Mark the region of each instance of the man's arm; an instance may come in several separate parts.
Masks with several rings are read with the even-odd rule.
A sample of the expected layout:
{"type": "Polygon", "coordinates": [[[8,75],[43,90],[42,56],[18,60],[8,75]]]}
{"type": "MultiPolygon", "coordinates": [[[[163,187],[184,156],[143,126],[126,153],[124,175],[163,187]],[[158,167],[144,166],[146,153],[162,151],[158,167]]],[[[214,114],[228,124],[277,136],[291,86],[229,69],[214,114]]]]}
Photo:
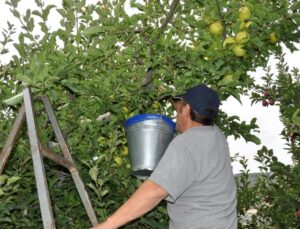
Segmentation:
{"type": "Polygon", "coordinates": [[[162,187],[155,183],[148,180],[143,183],[129,199],[111,216],[103,223],[92,228],[95,229],[114,229],[118,228],[135,219],[143,215],[152,209],[159,204],[161,200],[165,199],[169,195],[162,187]]]}

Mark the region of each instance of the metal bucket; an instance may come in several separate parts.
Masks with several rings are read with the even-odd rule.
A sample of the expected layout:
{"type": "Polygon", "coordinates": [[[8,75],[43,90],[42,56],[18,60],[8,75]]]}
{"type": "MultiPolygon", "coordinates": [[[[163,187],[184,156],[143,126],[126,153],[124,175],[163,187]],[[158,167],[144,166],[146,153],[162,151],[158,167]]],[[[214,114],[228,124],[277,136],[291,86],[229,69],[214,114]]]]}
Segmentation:
{"type": "Polygon", "coordinates": [[[175,133],[176,125],[174,122],[165,116],[160,115],[156,114],[142,114],[131,117],[127,120],[124,125],[127,139],[130,159],[132,175],[140,179],[144,179],[148,177],[152,172],[160,160],[164,153],[168,145],[173,138],[175,133]]]}

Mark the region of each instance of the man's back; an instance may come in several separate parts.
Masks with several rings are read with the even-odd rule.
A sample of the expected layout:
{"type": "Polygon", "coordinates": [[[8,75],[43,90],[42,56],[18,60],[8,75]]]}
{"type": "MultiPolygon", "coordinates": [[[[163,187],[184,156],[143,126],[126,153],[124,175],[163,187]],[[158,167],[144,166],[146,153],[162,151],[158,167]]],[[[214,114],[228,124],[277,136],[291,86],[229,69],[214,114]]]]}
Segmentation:
{"type": "Polygon", "coordinates": [[[231,167],[231,162],[227,142],[224,136],[217,126],[202,126],[188,129],[182,134],[176,137],[169,146],[165,154],[157,167],[149,179],[162,186],[170,195],[166,200],[168,201],[168,211],[170,218],[170,229],[182,229],[186,228],[191,229],[210,228],[228,228],[233,229],[237,227],[236,210],[236,188],[231,167]]]}

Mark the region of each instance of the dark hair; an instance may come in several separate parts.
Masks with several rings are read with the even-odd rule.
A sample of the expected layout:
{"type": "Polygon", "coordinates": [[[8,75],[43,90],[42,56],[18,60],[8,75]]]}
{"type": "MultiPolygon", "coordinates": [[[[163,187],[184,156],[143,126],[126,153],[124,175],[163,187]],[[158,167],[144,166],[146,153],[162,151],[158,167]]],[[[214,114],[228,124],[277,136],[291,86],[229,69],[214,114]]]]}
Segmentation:
{"type": "Polygon", "coordinates": [[[198,114],[197,112],[192,109],[191,108],[190,114],[191,120],[196,121],[194,122],[198,122],[206,126],[213,125],[214,123],[214,118],[208,117],[205,115],[198,114]]]}
{"type": "MultiPolygon", "coordinates": [[[[191,120],[203,124],[201,125],[209,126],[214,124],[214,118],[216,117],[208,117],[208,116],[197,113],[196,111],[191,108],[190,115],[191,120]]],[[[216,113],[215,112],[215,110],[211,108],[207,108],[206,111],[212,114],[216,113]]],[[[187,105],[188,103],[182,99],[182,101],[183,105],[187,105]]]]}

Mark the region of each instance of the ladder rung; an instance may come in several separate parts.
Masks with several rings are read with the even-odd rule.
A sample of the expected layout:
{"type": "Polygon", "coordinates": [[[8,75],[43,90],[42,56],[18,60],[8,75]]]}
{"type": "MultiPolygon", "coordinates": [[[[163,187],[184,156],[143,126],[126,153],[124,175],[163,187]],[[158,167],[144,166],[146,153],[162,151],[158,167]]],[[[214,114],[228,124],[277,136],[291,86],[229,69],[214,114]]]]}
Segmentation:
{"type": "Polygon", "coordinates": [[[42,155],[49,159],[66,168],[71,172],[76,169],[75,165],[74,164],[63,157],[59,155],[58,155],[49,149],[42,147],[42,155]]]}

